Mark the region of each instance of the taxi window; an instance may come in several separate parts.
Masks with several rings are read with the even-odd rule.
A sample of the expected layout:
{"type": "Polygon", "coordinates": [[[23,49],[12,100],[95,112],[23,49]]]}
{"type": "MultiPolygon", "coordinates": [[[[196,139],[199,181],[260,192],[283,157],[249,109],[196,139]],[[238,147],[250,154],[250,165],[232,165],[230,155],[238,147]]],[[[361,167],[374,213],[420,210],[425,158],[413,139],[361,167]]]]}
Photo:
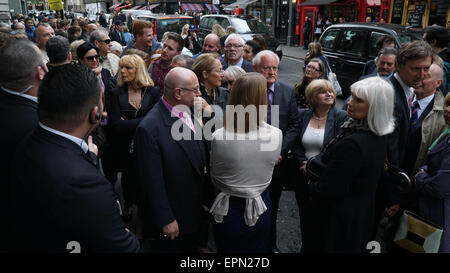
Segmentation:
{"type": "Polygon", "coordinates": [[[368,31],[362,30],[345,30],[342,35],[338,44],[337,49],[338,51],[345,52],[355,55],[360,56],[365,56],[367,51],[366,46],[369,37],[368,31]]]}
{"type": "Polygon", "coordinates": [[[324,49],[333,49],[335,41],[337,38],[340,31],[341,30],[331,30],[325,33],[321,40],[321,44],[324,49]]]}

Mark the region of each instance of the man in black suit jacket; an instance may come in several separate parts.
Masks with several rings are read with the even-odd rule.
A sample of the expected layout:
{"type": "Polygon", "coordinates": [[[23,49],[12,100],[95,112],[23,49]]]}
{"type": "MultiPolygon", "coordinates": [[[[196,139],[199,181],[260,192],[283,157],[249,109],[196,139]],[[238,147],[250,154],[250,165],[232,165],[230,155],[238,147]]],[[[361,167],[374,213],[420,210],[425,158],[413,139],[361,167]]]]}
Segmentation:
{"type": "Polygon", "coordinates": [[[223,67],[224,70],[233,65],[241,67],[244,71],[249,72],[254,72],[253,67],[251,63],[247,61],[243,58],[244,52],[243,48],[245,43],[241,37],[233,33],[228,36],[225,42],[225,54],[227,62],[223,67]]]}
{"type": "Polygon", "coordinates": [[[204,144],[200,138],[194,138],[194,134],[201,133],[201,129],[189,112],[188,107],[194,106],[194,98],[200,96],[199,84],[196,75],[190,70],[176,66],[169,72],[165,79],[164,96],[145,117],[141,122],[137,129],[134,142],[139,181],[143,194],[145,225],[150,225],[153,239],[151,243],[152,251],[166,253],[195,252],[199,241],[199,235],[203,209],[203,178],[205,163],[204,144]]]}
{"type": "Polygon", "coordinates": [[[37,113],[37,97],[39,84],[46,72],[46,67],[41,53],[37,47],[32,42],[25,40],[10,40],[0,51],[0,59],[2,64],[0,66],[0,126],[2,133],[0,133],[0,140],[3,145],[0,160],[0,172],[3,178],[0,181],[1,188],[0,193],[0,207],[2,207],[4,212],[4,217],[0,217],[0,252],[9,250],[8,242],[10,235],[8,228],[11,222],[9,214],[10,209],[8,179],[10,175],[12,157],[19,143],[34,129],[38,122],[37,113]]]}
{"type": "Polygon", "coordinates": [[[112,29],[109,34],[111,41],[116,41],[123,46],[127,45],[126,44],[123,38],[123,34],[121,31],[121,26],[119,22],[115,22],[112,29]]]}
{"type": "Polygon", "coordinates": [[[268,101],[270,105],[270,116],[268,112],[268,123],[281,129],[283,134],[282,148],[281,150],[280,161],[274,169],[271,183],[269,187],[272,211],[272,230],[273,252],[279,252],[276,243],[276,223],[278,207],[278,203],[283,189],[284,183],[287,177],[288,167],[288,154],[294,145],[299,132],[298,125],[297,127],[299,116],[295,96],[294,88],[278,81],[278,71],[279,59],[276,54],[269,50],[265,50],[258,53],[253,60],[253,70],[260,73],[267,79],[268,95],[268,101]],[[278,106],[278,115],[275,106],[278,106]]]}
{"type": "Polygon", "coordinates": [[[97,149],[90,136],[87,144],[84,139],[99,125],[103,110],[101,88],[97,78],[90,69],[80,65],[65,64],[52,69],[45,77],[39,87],[38,108],[39,125],[19,146],[12,162],[10,183],[11,191],[11,207],[14,244],[18,252],[70,252],[137,252],[140,248],[139,243],[135,236],[127,230],[121,216],[120,203],[111,185],[102,175],[98,169],[96,155],[97,149]]]}

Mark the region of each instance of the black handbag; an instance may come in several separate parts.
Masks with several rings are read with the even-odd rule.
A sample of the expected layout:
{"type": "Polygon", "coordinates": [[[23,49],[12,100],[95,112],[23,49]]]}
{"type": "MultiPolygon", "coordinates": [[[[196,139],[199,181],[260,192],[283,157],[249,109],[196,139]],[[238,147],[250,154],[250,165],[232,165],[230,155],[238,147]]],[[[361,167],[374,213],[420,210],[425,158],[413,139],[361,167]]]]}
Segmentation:
{"type": "Polygon", "coordinates": [[[326,164],[321,161],[322,156],[320,153],[319,155],[312,157],[311,158],[307,160],[306,167],[306,174],[309,179],[313,181],[318,181],[324,172],[327,166],[326,164]]]}

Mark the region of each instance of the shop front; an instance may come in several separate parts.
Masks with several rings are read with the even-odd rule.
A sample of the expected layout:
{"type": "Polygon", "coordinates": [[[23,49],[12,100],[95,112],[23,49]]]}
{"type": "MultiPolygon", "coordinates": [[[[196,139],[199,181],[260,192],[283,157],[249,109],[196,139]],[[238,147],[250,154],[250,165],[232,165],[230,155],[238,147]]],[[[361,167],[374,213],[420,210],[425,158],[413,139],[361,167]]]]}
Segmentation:
{"type": "Polygon", "coordinates": [[[430,25],[436,24],[445,27],[450,20],[450,11],[449,0],[393,0],[391,4],[391,10],[390,23],[409,25],[416,28],[423,28],[430,25]]]}

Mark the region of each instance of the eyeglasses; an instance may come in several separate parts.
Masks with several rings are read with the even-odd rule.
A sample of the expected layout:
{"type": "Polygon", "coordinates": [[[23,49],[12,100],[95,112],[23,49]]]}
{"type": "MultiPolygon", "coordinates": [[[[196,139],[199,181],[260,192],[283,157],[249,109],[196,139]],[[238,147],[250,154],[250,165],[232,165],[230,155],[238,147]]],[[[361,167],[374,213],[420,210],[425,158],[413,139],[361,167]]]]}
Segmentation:
{"type": "Polygon", "coordinates": [[[182,90],[184,90],[196,93],[199,93],[200,92],[200,88],[198,87],[195,89],[191,89],[180,87],[178,87],[182,90]]]}
{"type": "Polygon", "coordinates": [[[233,48],[240,48],[244,46],[242,45],[237,45],[229,44],[224,47],[228,49],[235,47],[233,48]]]}
{"type": "Polygon", "coordinates": [[[307,65],[306,68],[307,69],[311,69],[317,72],[320,72],[320,69],[318,69],[315,67],[311,65],[307,65]]]}
{"type": "Polygon", "coordinates": [[[274,66],[272,67],[268,66],[270,67],[262,67],[263,72],[269,72],[267,71],[271,70],[275,72],[278,71],[278,67],[274,66]]]}
{"type": "Polygon", "coordinates": [[[94,59],[98,60],[100,57],[99,55],[96,55],[92,56],[84,57],[85,59],[91,62],[95,60],[94,59]]]}
{"type": "Polygon", "coordinates": [[[220,70],[213,70],[213,72],[216,72],[220,74],[224,73],[224,70],[222,69],[218,69],[220,70]]]}
{"type": "Polygon", "coordinates": [[[107,44],[110,44],[111,40],[109,39],[104,40],[100,41],[103,42],[107,44]]]}

